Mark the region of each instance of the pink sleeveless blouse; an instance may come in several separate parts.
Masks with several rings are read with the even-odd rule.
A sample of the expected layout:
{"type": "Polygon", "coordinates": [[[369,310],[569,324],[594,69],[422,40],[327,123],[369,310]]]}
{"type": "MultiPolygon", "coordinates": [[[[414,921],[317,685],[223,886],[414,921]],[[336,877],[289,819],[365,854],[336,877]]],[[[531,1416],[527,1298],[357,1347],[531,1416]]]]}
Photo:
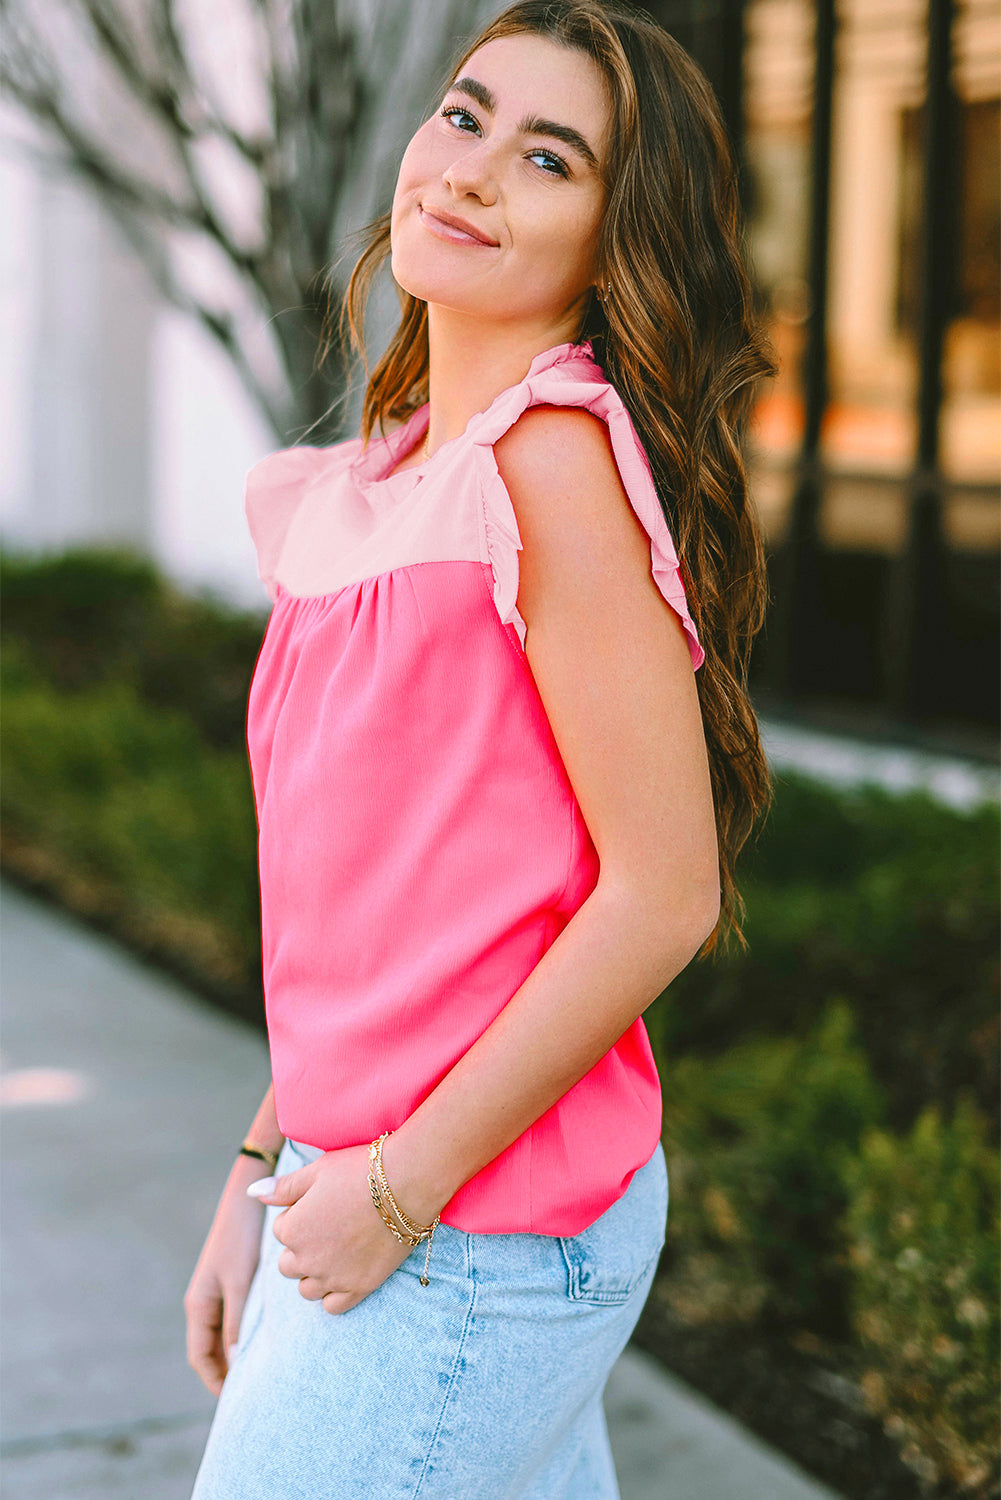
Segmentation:
{"type": "MultiPolygon", "coordinates": [[[[285,1136],[327,1150],[363,1143],[402,1124],[500,1012],[596,885],[598,861],[524,653],[525,625],[517,610],[519,530],[491,445],[535,404],[584,407],[605,421],[628,500],[649,535],[652,576],[687,631],[693,670],[705,659],[686,602],[676,554],[631,417],[584,344],[553,347],[535,358],[522,382],[506,390],[422,466],[390,473],[427,430],[426,405],[386,438],[278,450],[251,467],[246,480],[246,515],[272,606],[247,700],[247,738],[258,824],[264,988],[278,1123],[285,1136]]],[[[619,1198],[658,1144],[662,1111],[660,1084],[644,1022],[639,1017],[600,1061],[508,1148],[460,1188],[442,1211],[442,1221],[464,1231],[577,1234],[619,1198]]]]}

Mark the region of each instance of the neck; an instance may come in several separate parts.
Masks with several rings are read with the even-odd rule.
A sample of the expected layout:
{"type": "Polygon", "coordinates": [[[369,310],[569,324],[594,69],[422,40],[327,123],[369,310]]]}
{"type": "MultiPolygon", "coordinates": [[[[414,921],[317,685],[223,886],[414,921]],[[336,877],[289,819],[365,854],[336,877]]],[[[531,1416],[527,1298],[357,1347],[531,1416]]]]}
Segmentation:
{"type": "Polygon", "coordinates": [[[430,416],[427,446],[429,453],[462,434],[472,417],[488,408],[499,394],[524,378],[534,358],[542,351],[573,340],[579,324],[579,309],[574,308],[560,323],[529,325],[523,323],[487,324],[430,303],[428,322],[429,354],[429,396],[430,416]]]}

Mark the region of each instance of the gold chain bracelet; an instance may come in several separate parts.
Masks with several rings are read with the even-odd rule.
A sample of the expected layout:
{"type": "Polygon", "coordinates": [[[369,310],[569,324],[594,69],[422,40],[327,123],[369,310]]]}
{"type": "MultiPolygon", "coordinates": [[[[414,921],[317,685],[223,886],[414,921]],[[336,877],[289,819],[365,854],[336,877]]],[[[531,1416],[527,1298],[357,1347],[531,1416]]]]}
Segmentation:
{"type": "Polygon", "coordinates": [[[382,1161],[382,1148],[384,1142],[392,1132],[387,1131],[369,1144],[369,1185],[373,1202],[384,1222],[400,1243],[415,1247],[423,1240],[427,1238],[427,1251],[424,1272],[420,1277],[420,1284],[425,1287],[429,1285],[428,1270],[433,1234],[440,1221],[440,1215],[436,1216],[432,1224],[421,1226],[404,1214],[397,1203],[387,1181],[382,1161]]]}

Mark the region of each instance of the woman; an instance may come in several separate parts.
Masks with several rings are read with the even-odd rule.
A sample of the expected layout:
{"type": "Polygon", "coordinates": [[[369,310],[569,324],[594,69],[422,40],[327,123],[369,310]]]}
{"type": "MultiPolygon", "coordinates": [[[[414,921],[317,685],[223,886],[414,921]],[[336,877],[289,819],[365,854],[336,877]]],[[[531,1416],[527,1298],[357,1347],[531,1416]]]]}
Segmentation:
{"type": "Polygon", "coordinates": [[[195,1488],[196,1500],[290,1500],[294,1497],[552,1500],[618,1495],[600,1400],[607,1376],[639,1317],[664,1242],[667,1202],[660,1087],[641,1013],[695,955],[741,927],[733,861],[770,789],[745,682],[747,653],[764,611],[762,557],[737,444],[755,376],[773,370],[751,313],[731,159],[711,89],[684,50],[648,20],[586,0],[529,1],[506,10],[462,56],[438,110],[416,132],[402,161],[391,215],[376,224],[349,286],[348,317],[357,334],[371,278],[388,253],[404,307],[398,333],[368,382],[361,439],[270,454],[248,475],[247,514],[273,608],[250,690],[247,731],[259,825],[264,969],[273,1083],[233,1168],[186,1296],[190,1363],[220,1400],[195,1488]]]}

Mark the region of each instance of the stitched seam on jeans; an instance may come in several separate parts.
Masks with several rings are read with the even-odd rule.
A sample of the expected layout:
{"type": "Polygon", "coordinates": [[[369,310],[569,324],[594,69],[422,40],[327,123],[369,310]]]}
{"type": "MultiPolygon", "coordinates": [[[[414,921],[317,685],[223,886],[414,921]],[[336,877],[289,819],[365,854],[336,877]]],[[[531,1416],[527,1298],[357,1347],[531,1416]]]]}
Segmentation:
{"type": "Polygon", "coordinates": [[[452,1369],[440,1412],[427,1452],[422,1469],[412,1496],[412,1500],[418,1500],[438,1438],[452,1392],[455,1386],[465,1344],[474,1311],[477,1289],[475,1283],[453,1363],[452,1369]]]}

